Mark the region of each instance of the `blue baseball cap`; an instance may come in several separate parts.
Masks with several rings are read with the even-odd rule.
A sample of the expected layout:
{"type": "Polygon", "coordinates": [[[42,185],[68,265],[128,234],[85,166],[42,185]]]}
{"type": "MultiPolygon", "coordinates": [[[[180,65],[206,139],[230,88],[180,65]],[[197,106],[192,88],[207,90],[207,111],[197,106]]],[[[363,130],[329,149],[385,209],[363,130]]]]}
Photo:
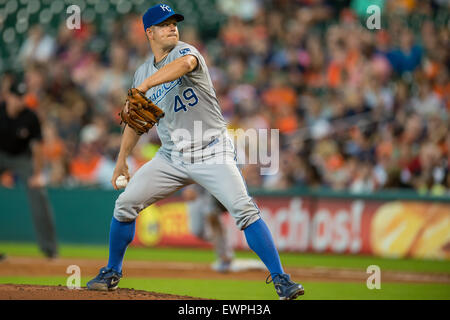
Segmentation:
{"type": "Polygon", "coordinates": [[[143,20],[144,30],[154,25],[156,25],[168,19],[168,18],[173,17],[179,22],[184,20],[184,16],[180,14],[176,14],[168,5],[164,4],[158,4],[148,9],[143,16],[143,20]]]}

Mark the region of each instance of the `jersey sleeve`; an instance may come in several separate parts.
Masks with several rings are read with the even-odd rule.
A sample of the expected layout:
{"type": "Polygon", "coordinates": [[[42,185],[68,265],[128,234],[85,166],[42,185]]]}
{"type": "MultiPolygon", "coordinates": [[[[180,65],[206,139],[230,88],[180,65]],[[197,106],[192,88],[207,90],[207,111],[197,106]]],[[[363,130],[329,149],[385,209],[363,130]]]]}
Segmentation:
{"type": "Polygon", "coordinates": [[[137,71],[136,71],[133,77],[132,84],[132,88],[135,88],[139,85],[135,82],[137,82],[136,79],[137,71]]]}
{"type": "Polygon", "coordinates": [[[203,57],[200,53],[196,48],[192,46],[187,44],[182,44],[184,45],[178,46],[178,47],[174,53],[174,59],[175,59],[188,55],[192,55],[196,57],[198,62],[198,64],[196,68],[192,71],[187,74],[187,76],[191,77],[193,80],[202,78],[204,74],[207,69],[205,67],[206,65],[203,57]]]}
{"type": "Polygon", "coordinates": [[[139,67],[136,71],[133,77],[132,86],[134,88],[135,88],[141,84],[146,78],[146,73],[145,71],[147,66],[145,62],[144,64],[139,67]]]}

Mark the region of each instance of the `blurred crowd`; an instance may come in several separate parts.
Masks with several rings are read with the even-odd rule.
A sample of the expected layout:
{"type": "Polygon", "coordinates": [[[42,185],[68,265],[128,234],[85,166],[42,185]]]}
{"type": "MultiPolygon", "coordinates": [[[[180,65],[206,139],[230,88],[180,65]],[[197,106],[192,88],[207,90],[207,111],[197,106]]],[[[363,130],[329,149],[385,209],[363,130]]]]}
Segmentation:
{"type": "MultiPolygon", "coordinates": [[[[440,23],[436,16],[450,9],[445,1],[382,1],[381,30],[369,30],[365,24],[366,17],[358,11],[358,1],[327,1],[323,0],[273,1],[246,1],[245,9],[236,1],[220,1],[219,7],[228,17],[215,38],[201,38],[199,30],[181,22],[179,26],[181,40],[196,46],[205,57],[224,116],[231,128],[278,128],[280,132],[280,158],[278,174],[262,176],[258,165],[246,165],[243,170],[248,186],[280,190],[295,187],[325,188],[363,192],[394,188],[413,189],[423,194],[439,195],[450,194],[450,83],[449,79],[450,35],[448,24],[440,23]]],[[[43,124],[47,184],[51,186],[92,186],[108,188],[120,144],[121,128],[118,115],[137,67],[147,59],[150,48],[145,36],[140,15],[131,13],[116,21],[107,36],[99,32],[93,24],[83,24],[80,30],[69,30],[63,22],[56,37],[46,34],[42,26],[36,25],[31,28],[18,56],[24,67],[24,77],[29,89],[26,99],[27,106],[37,112],[43,124]],[[105,54],[95,49],[106,40],[109,45],[105,54]]],[[[159,143],[156,131],[152,130],[149,134],[142,137],[129,160],[130,170],[134,171],[154,155],[159,143]]],[[[2,74],[1,90],[6,90],[14,74],[2,74]]],[[[4,174],[1,181],[5,185],[13,184],[12,178],[4,174]]]]}

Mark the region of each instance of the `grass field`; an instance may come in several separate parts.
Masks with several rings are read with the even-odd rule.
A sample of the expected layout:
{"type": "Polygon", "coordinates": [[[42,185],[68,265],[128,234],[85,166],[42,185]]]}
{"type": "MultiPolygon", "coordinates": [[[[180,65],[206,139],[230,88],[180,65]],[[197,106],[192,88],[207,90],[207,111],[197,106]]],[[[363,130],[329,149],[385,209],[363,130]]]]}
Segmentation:
{"type": "MultiPolygon", "coordinates": [[[[178,279],[156,278],[150,276],[146,278],[124,278],[121,282],[121,287],[174,294],[217,299],[250,299],[263,300],[276,298],[272,285],[267,285],[262,281],[244,280],[190,279],[178,279]]],[[[349,282],[301,281],[305,289],[304,300],[331,299],[345,300],[350,299],[450,299],[450,284],[427,284],[382,282],[380,290],[370,290],[366,287],[366,283],[349,282]]],[[[366,256],[330,255],[281,253],[280,257],[285,267],[309,267],[352,268],[365,270],[370,265],[378,265],[382,271],[394,271],[440,273],[450,274],[450,261],[440,261],[404,260],[384,259],[366,256]]],[[[125,259],[134,260],[157,261],[210,262],[214,261],[214,253],[210,250],[197,249],[153,248],[128,248],[125,259]]],[[[86,258],[105,259],[105,263],[108,256],[108,246],[61,245],[60,256],[64,258],[86,258]]],[[[66,277],[6,277],[0,275],[0,283],[32,284],[49,285],[66,285],[66,277]]],[[[36,257],[41,256],[36,244],[0,243],[0,251],[10,256],[36,257]]],[[[236,256],[240,258],[253,258],[257,257],[251,252],[237,252],[236,256]]],[[[90,279],[82,277],[82,287],[90,279]]]]}

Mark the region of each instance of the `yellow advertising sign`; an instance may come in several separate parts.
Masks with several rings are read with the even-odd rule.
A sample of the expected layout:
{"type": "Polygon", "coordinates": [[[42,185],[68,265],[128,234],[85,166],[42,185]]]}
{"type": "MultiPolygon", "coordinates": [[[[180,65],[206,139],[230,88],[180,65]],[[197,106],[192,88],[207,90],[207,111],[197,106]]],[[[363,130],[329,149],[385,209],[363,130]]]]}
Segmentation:
{"type": "Polygon", "coordinates": [[[399,201],[397,202],[389,202],[381,206],[376,212],[372,220],[371,229],[371,242],[373,251],[376,255],[399,258],[406,257],[437,259],[450,259],[450,214],[448,205],[414,202],[399,201]]]}
{"type": "Polygon", "coordinates": [[[174,240],[191,236],[189,228],[189,218],[186,205],[182,202],[174,202],[161,205],[151,205],[140,212],[136,228],[136,234],[139,242],[146,246],[154,246],[163,243],[166,239],[174,240]]]}

